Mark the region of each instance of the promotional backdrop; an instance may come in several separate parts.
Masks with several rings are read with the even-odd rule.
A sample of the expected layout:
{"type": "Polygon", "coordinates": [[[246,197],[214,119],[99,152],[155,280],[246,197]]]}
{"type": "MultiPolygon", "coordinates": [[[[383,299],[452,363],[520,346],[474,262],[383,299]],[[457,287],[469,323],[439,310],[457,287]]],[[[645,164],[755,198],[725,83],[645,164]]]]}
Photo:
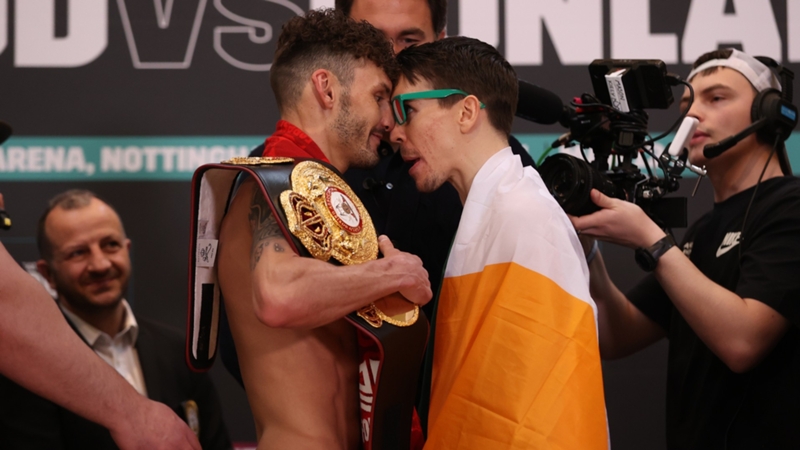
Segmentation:
{"type": "MultiPolygon", "coordinates": [[[[189,226],[189,181],[196,166],[246,154],[272,132],[279,117],[269,85],[269,69],[282,22],[309,9],[333,5],[333,0],[0,0],[0,119],[12,124],[16,134],[0,147],[0,189],[15,223],[12,230],[0,233],[0,240],[26,268],[38,258],[35,243],[35,224],[49,197],[73,187],[91,189],[117,207],[133,244],[133,276],[127,297],[137,313],[185,328],[189,226]]],[[[497,46],[517,70],[519,77],[556,92],[565,101],[592,90],[587,65],[596,58],[663,59],[670,72],[685,76],[696,56],[720,46],[735,46],[752,54],[770,56],[797,72],[800,68],[800,0],[449,0],[448,34],[476,37],[497,46]]],[[[665,341],[635,356],[603,364],[612,443],[615,449],[664,449],[665,341]]],[[[211,372],[220,391],[229,428],[235,441],[253,441],[255,434],[244,394],[218,362],[211,372]]],[[[643,274],[634,264],[632,251],[607,245],[603,248],[612,276],[623,290],[634,284],[643,274]]],[[[513,131],[536,159],[564,129],[517,120],[513,131]]],[[[712,206],[710,186],[706,183],[689,203],[689,219],[693,221],[712,206]]],[[[666,130],[678,116],[677,103],[665,111],[649,111],[652,134],[666,130]]],[[[800,169],[800,141],[795,134],[786,145],[795,170],[800,169]]],[[[697,178],[688,178],[676,195],[689,195],[697,178]]]]}

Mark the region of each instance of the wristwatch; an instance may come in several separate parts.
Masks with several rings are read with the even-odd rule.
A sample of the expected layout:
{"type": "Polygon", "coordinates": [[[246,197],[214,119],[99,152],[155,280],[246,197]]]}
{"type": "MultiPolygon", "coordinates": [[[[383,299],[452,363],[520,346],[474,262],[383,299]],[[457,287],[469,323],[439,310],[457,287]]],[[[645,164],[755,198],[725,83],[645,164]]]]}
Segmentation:
{"type": "Polygon", "coordinates": [[[659,258],[671,248],[677,244],[671,235],[668,234],[651,246],[646,248],[642,246],[635,251],[635,261],[643,270],[649,272],[653,271],[656,268],[659,258]]]}

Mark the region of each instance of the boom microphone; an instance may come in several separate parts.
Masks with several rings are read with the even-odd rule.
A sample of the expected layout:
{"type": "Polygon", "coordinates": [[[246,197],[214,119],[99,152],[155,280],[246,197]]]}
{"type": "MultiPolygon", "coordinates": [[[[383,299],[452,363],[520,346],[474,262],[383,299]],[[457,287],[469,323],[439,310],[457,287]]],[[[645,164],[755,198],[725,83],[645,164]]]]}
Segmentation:
{"type": "Polygon", "coordinates": [[[518,103],[515,115],[520,118],[541,124],[549,125],[559,122],[566,113],[566,109],[561,99],[553,92],[542,88],[522,80],[518,80],[519,89],[518,96],[518,103]]]}
{"type": "Polygon", "coordinates": [[[767,123],[767,119],[760,119],[749,126],[737,134],[724,139],[715,144],[709,144],[704,147],[703,154],[706,158],[710,159],[718,156],[734,146],[746,137],[762,128],[767,123]]]}

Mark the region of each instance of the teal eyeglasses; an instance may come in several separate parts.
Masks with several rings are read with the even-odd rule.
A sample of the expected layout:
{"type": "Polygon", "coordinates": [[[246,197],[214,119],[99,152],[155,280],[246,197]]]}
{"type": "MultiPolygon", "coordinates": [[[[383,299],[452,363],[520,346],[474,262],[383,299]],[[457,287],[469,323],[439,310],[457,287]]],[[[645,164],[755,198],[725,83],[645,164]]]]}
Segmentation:
{"type": "MultiPolygon", "coordinates": [[[[448,97],[454,95],[461,95],[468,96],[469,94],[461,90],[455,89],[437,89],[396,95],[392,99],[391,103],[395,121],[399,125],[403,125],[407,120],[405,102],[409,100],[422,99],[439,99],[448,97]]],[[[485,106],[482,102],[480,106],[482,110],[485,106]]]]}

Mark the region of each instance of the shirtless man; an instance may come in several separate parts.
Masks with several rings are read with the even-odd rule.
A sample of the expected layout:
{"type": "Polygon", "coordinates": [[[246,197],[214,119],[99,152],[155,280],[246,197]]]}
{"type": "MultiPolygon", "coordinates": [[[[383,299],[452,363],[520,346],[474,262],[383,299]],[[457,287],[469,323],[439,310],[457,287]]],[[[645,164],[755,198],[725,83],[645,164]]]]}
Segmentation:
{"type": "MultiPolygon", "coordinates": [[[[355,266],[338,266],[294,255],[279,229],[254,181],[244,181],[234,196],[221,228],[218,267],[219,279],[251,408],[256,422],[259,449],[355,449],[360,447],[356,330],[342,319],[345,315],[384,296],[398,292],[416,304],[426,304],[432,296],[426,272],[418,258],[395,249],[386,237],[379,237],[382,259],[355,266]]],[[[283,26],[271,72],[271,83],[282,116],[275,133],[267,140],[265,155],[306,156],[328,161],[342,173],[350,166],[370,166],[378,161],[377,149],[381,136],[394,126],[389,104],[394,66],[391,44],[381,33],[366,23],[358,23],[332,11],[311,11],[304,17],[293,18],[283,26]]]]}

